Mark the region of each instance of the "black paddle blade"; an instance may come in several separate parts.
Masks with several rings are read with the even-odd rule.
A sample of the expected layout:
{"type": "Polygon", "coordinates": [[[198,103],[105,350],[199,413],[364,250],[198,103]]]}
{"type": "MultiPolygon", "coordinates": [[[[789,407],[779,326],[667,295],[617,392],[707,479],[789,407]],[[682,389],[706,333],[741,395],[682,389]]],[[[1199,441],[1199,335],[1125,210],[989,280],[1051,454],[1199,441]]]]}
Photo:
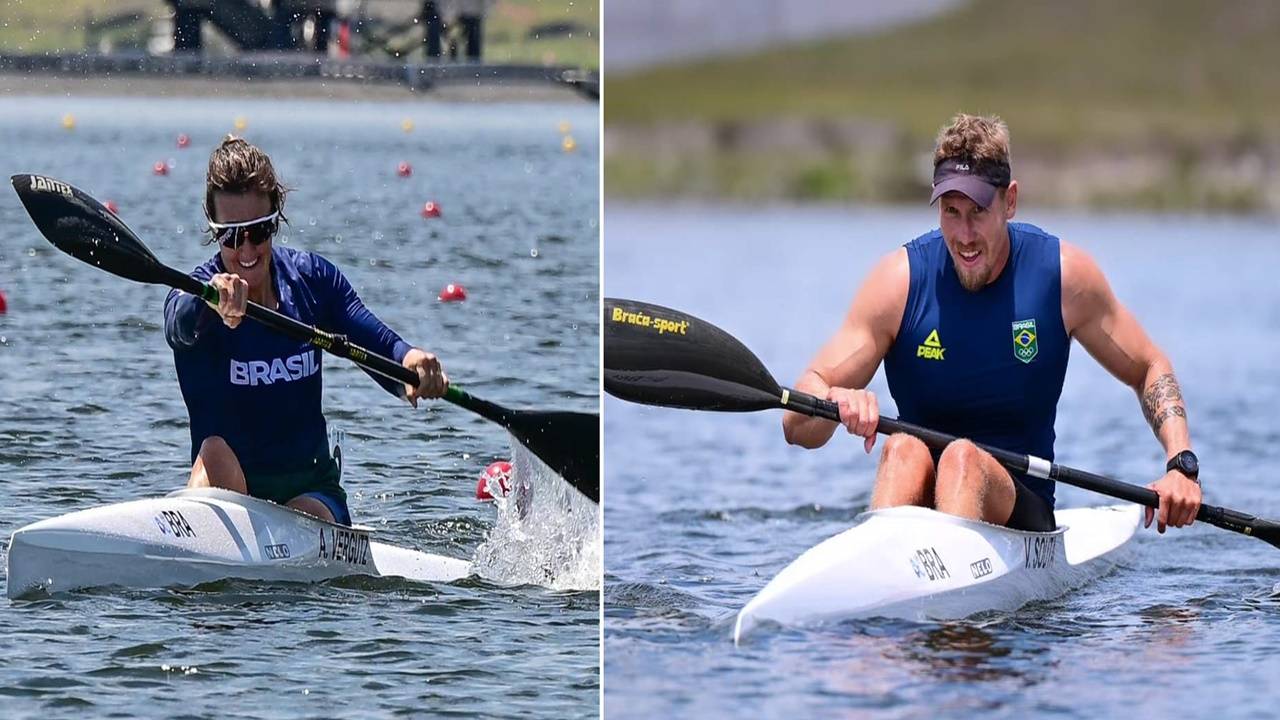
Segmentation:
{"type": "Polygon", "coordinates": [[[118,217],[89,195],[71,185],[39,175],[23,174],[11,176],[11,182],[22,203],[40,232],[57,248],[74,257],[118,276],[144,283],[169,285],[200,295],[202,287],[198,281],[163,265],[128,227],[118,217]]]}
{"type": "Polygon", "coordinates": [[[594,502],[599,503],[599,415],[564,411],[545,412],[523,411],[509,411],[506,427],[517,440],[577,490],[594,502]]]}
{"type": "Polygon", "coordinates": [[[599,502],[599,415],[565,411],[542,412],[513,410],[468,394],[452,384],[446,392],[445,399],[504,427],[526,448],[576,489],[594,502],[599,502]]]}
{"type": "Polygon", "coordinates": [[[636,403],[692,409],[747,412],[782,407],[782,390],[760,360],[738,340],[714,325],[676,310],[643,302],[605,297],[604,307],[604,389],[615,397],[636,403]]]}

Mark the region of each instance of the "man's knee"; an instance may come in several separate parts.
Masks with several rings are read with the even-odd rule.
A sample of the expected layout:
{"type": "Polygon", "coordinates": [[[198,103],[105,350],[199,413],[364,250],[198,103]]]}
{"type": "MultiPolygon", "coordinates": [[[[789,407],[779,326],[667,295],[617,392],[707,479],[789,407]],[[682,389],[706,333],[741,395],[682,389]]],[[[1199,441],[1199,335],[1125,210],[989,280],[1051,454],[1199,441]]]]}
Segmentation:
{"type": "Polygon", "coordinates": [[[896,463],[909,462],[920,462],[927,461],[932,465],[932,459],[927,446],[919,438],[903,433],[896,433],[889,436],[885,442],[882,453],[881,462],[892,462],[896,463]]]}
{"type": "Polygon", "coordinates": [[[931,454],[925,444],[917,438],[906,434],[898,433],[890,436],[886,439],[871,504],[874,509],[904,505],[932,506],[933,501],[934,466],[931,454]]]}
{"type": "Polygon", "coordinates": [[[944,449],[938,461],[937,486],[940,497],[952,492],[971,492],[980,487],[984,493],[997,486],[1012,488],[1010,476],[991,455],[970,440],[961,439],[953,442],[944,449]],[[983,482],[975,484],[979,479],[983,482]]]}
{"type": "Polygon", "coordinates": [[[939,461],[939,468],[958,469],[972,466],[981,462],[984,453],[975,443],[966,439],[957,439],[946,446],[940,456],[939,461]]]}

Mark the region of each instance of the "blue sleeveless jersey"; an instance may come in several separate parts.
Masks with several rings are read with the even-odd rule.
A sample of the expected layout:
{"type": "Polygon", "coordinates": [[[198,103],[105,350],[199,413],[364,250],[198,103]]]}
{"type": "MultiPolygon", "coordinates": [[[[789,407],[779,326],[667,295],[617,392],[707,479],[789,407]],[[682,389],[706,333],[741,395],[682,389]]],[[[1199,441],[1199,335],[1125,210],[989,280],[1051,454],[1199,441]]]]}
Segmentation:
{"type": "MultiPolygon", "coordinates": [[[[234,331],[224,325],[217,313],[200,298],[174,290],[167,297],[164,310],[166,340],[173,350],[179,384],[190,415],[191,457],[193,462],[205,437],[217,435],[227,441],[246,473],[290,472],[311,467],[313,460],[327,452],[326,423],[321,411],[323,352],[310,344],[293,340],[247,317],[234,331]]],[[[272,280],[281,313],[324,330],[347,335],[352,342],[400,362],[411,347],[366,308],[341,272],[322,256],[289,248],[272,248],[272,280]]],[[[205,283],[215,274],[226,271],[218,254],[190,274],[205,283]]],[[[370,373],[388,391],[398,395],[401,385],[370,373]]]]}
{"type": "MultiPolygon", "coordinates": [[[[1053,460],[1054,423],[1069,356],[1070,342],[1062,317],[1059,239],[1030,224],[1009,223],[1010,258],[997,280],[976,293],[963,289],[939,229],[905,244],[910,264],[910,291],[898,335],[884,362],[889,387],[902,419],[984,444],[1053,460]]],[[[1017,474],[1018,480],[1053,505],[1054,482],[1017,474]]]]}

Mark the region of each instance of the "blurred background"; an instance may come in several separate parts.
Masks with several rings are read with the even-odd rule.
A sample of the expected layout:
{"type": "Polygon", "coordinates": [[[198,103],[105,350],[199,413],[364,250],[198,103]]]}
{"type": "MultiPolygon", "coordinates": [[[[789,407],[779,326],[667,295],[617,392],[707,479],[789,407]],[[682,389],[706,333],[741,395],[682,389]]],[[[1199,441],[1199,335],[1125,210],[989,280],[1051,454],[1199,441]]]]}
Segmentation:
{"type": "Polygon", "coordinates": [[[545,0],[117,0],[74,0],[52,3],[41,0],[0,0],[0,72],[64,76],[130,77],[137,83],[148,77],[206,78],[304,81],[318,79],[328,84],[358,83],[400,87],[408,91],[427,91],[441,87],[548,86],[560,86],[596,98],[599,93],[599,2],[545,0]]]}
{"type": "Polygon", "coordinates": [[[1026,182],[1024,200],[1045,206],[1227,211],[1280,211],[1280,73],[1280,48],[1272,40],[1280,26],[1280,5],[1258,0],[1163,0],[1040,2],[1009,0],[914,0],[900,3],[743,0],[726,13],[720,3],[697,0],[660,0],[644,3],[611,3],[604,14],[610,37],[605,49],[611,97],[606,105],[606,189],[610,196],[890,202],[915,201],[929,184],[931,139],[954,113],[999,114],[1012,128],[1014,175],[1026,182]]]}

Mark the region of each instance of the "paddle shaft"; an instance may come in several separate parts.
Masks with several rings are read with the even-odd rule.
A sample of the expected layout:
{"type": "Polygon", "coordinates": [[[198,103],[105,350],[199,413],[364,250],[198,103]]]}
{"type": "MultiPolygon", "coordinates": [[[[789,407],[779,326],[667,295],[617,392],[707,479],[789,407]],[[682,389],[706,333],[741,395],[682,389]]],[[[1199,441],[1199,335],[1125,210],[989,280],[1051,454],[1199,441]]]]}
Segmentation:
{"type": "MultiPolygon", "coordinates": [[[[1044,459],[979,444],[977,446],[991,455],[1009,471],[1057,481],[1119,499],[1154,508],[1159,507],[1159,496],[1152,490],[1084,471],[1060,465],[1044,459]]],[[[782,400],[783,407],[798,413],[840,422],[839,405],[833,402],[790,389],[783,389],[782,400]]],[[[1202,503],[1196,518],[1221,528],[1252,536],[1257,518],[1229,509],[1202,503]]],[[[903,432],[918,438],[931,448],[941,450],[959,438],[893,418],[880,417],[876,432],[887,435],[903,432]]]]}
{"type": "MultiPolygon", "coordinates": [[[[442,397],[456,405],[501,425],[592,502],[599,502],[598,456],[593,450],[598,447],[598,421],[588,422],[593,432],[584,431],[582,419],[592,419],[579,413],[535,413],[516,411],[473,396],[451,384],[442,397]]],[[[248,317],[290,337],[306,342],[392,380],[415,386],[419,380],[416,372],[348,340],[345,335],[330,333],[249,301],[245,308],[248,317]]],[[[172,286],[199,296],[207,302],[216,303],[219,296],[215,287],[162,265],[166,281],[172,286]]]]}
{"type": "MultiPolygon", "coordinates": [[[[839,423],[839,405],[805,393],[781,387],[760,360],[737,339],[712,324],[681,311],[633,300],[605,297],[604,368],[604,389],[615,397],[644,404],[700,410],[750,412],[781,408],[839,423]]],[[[1057,481],[1152,508],[1159,506],[1159,497],[1154,491],[1053,463],[1043,459],[978,444],[1011,471],[1057,481]]],[[[1202,503],[1196,518],[1211,525],[1260,539],[1280,549],[1280,523],[1202,503]]],[[[918,437],[934,450],[941,450],[959,438],[890,418],[880,418],[877,431],[884,434],[905,433],[918,437]]]]}
{"type": "MultiPolygon", "coordinates": [[[[248,317],[290,337],[313,345],[334,355],[348,359],[360,366],[392,380],[416,387],[419,383],[418,374],[413,370],[349,341],[345,335],[329,333],[248,300],[245,311],[248,317]]],[[[444,398],[487,419],[503,424],[509,421],[510,413],[504,408],[493,403],[476,398],[451,385],[446,391],[444,398]]],[[[168,279],[170,285],[199,296],[206,301],[216,306],[220,297],[217,288],[175,271],[168,279]]]]}
{"type": "MultiPolygon", "coordinates": [[[[451,384],[442,397],[456,405],[503,426],[581,493],[594,502],[599,503],[598,456],[590,451],[598,446],[598,435],[591,437],[578,426],[582,424],[578,413],[535,413],[513,410],[473,396],[451,384]],[[582,448],[568,445],[564,433],[586,440],[582,448]],[[560,433],[553,432],[555,427],[562,428],[560,433]]],[[[327,332],[250,301],[246,305],[246,316],[287,336],[306,342],[394,381],[417,386],[419,379],[416,372],[350,341],[344,335],[327,332]]],[[[208,303],[217,304],[219,297],[217,289],[179,271],[157,263],[156,271],[163,283],[200,297],[208,303]]],[[[598,421],[593,426],[598,434],[598,421]]]]}
{"type": "MultiPolygon", "coordinates": [[[[349,359],[359,365],[387,378],[417,387],[419,379],[413,370],[351,342],[343,335],[326,332],[248,300],[246,308],[246,315],[256,321],[295,339],[309,343],[332,354],[349,359]]],[[[217,289],[208,284],[200,283],[201,288],[199,295],[206,301],[216,307],[220,298],[217,289]]]]}
{"type": "MultiPolygon", "coordinates": [[[[581,493],[594,502],[599,503],[598,455],[591,451],[598,447],[598,421],[591,423],[596,434],[570,429],[583,423],[573,421],[580,413],[535,413],[516,411],[473,396],[451,384],[442,397],[456,405],[503,426],[581,493]],[[583,440],[582,447],[568,446],[562,434],[566,432],[583,440]],[[562,429],[560,434],[553,432],[555,425],[562,429]]],[[[288,336],[306,342],[392,380],[415,386],[420,382],[416,372],[350,341],[345,335],[326,332],[250,301],[246,305],[246,316],[288,336]]],[[[173,287],[198,295],[207,302],[216,304],[219,298],[217,288],[161,265],[166,282],[173,287]]]]}
{"type": "MultiPolygon", "coordinates": [[[[15,191],[40,232],[58,249],[86,263],[117,276],[142,283],[166,285],[216,304],[219,298],[217,291],[199,280],[161,263],[131,229],[93,197],[66,183],[42,176],[22,174],[10,177],[15,191]]],[[[542,412],[510,409],[471,396],[454,386],[447,388],[444,398],[465,409],[504,426],[517,441],[592,501],[599,502],[599,415],[565,411],[542,412]]],[[[369,371],[393,381],[417,387],[420,381],[415,371],[349,341],[345,335],[326,332],[254,303],[247,303],[246,315],[271,329],[350,360],[369,371]]]]}
{"type": "MultiPolygon", "coordinates": [[[[591,451],[598,446],[598,422],[588,422],[595,434],[582,430],[583,418],[580,413],[537,413],[513,410],[473,396],[450,384],[443,397],[454,404],[503,426],[520,442],[591,501],[599,503],[598,454],[591,451]]],[[[416,387],[420,381],[416,372],[348,340],[345,335],[327,332],[250,301],[246,305],[246,316],[285,335],[313,345],[389,379],[416,387]]],[[[219,298],[217,289],[190,276],[157,262],[154,268],[160,282],[197,296],[216,306],[219,298]]]]}

